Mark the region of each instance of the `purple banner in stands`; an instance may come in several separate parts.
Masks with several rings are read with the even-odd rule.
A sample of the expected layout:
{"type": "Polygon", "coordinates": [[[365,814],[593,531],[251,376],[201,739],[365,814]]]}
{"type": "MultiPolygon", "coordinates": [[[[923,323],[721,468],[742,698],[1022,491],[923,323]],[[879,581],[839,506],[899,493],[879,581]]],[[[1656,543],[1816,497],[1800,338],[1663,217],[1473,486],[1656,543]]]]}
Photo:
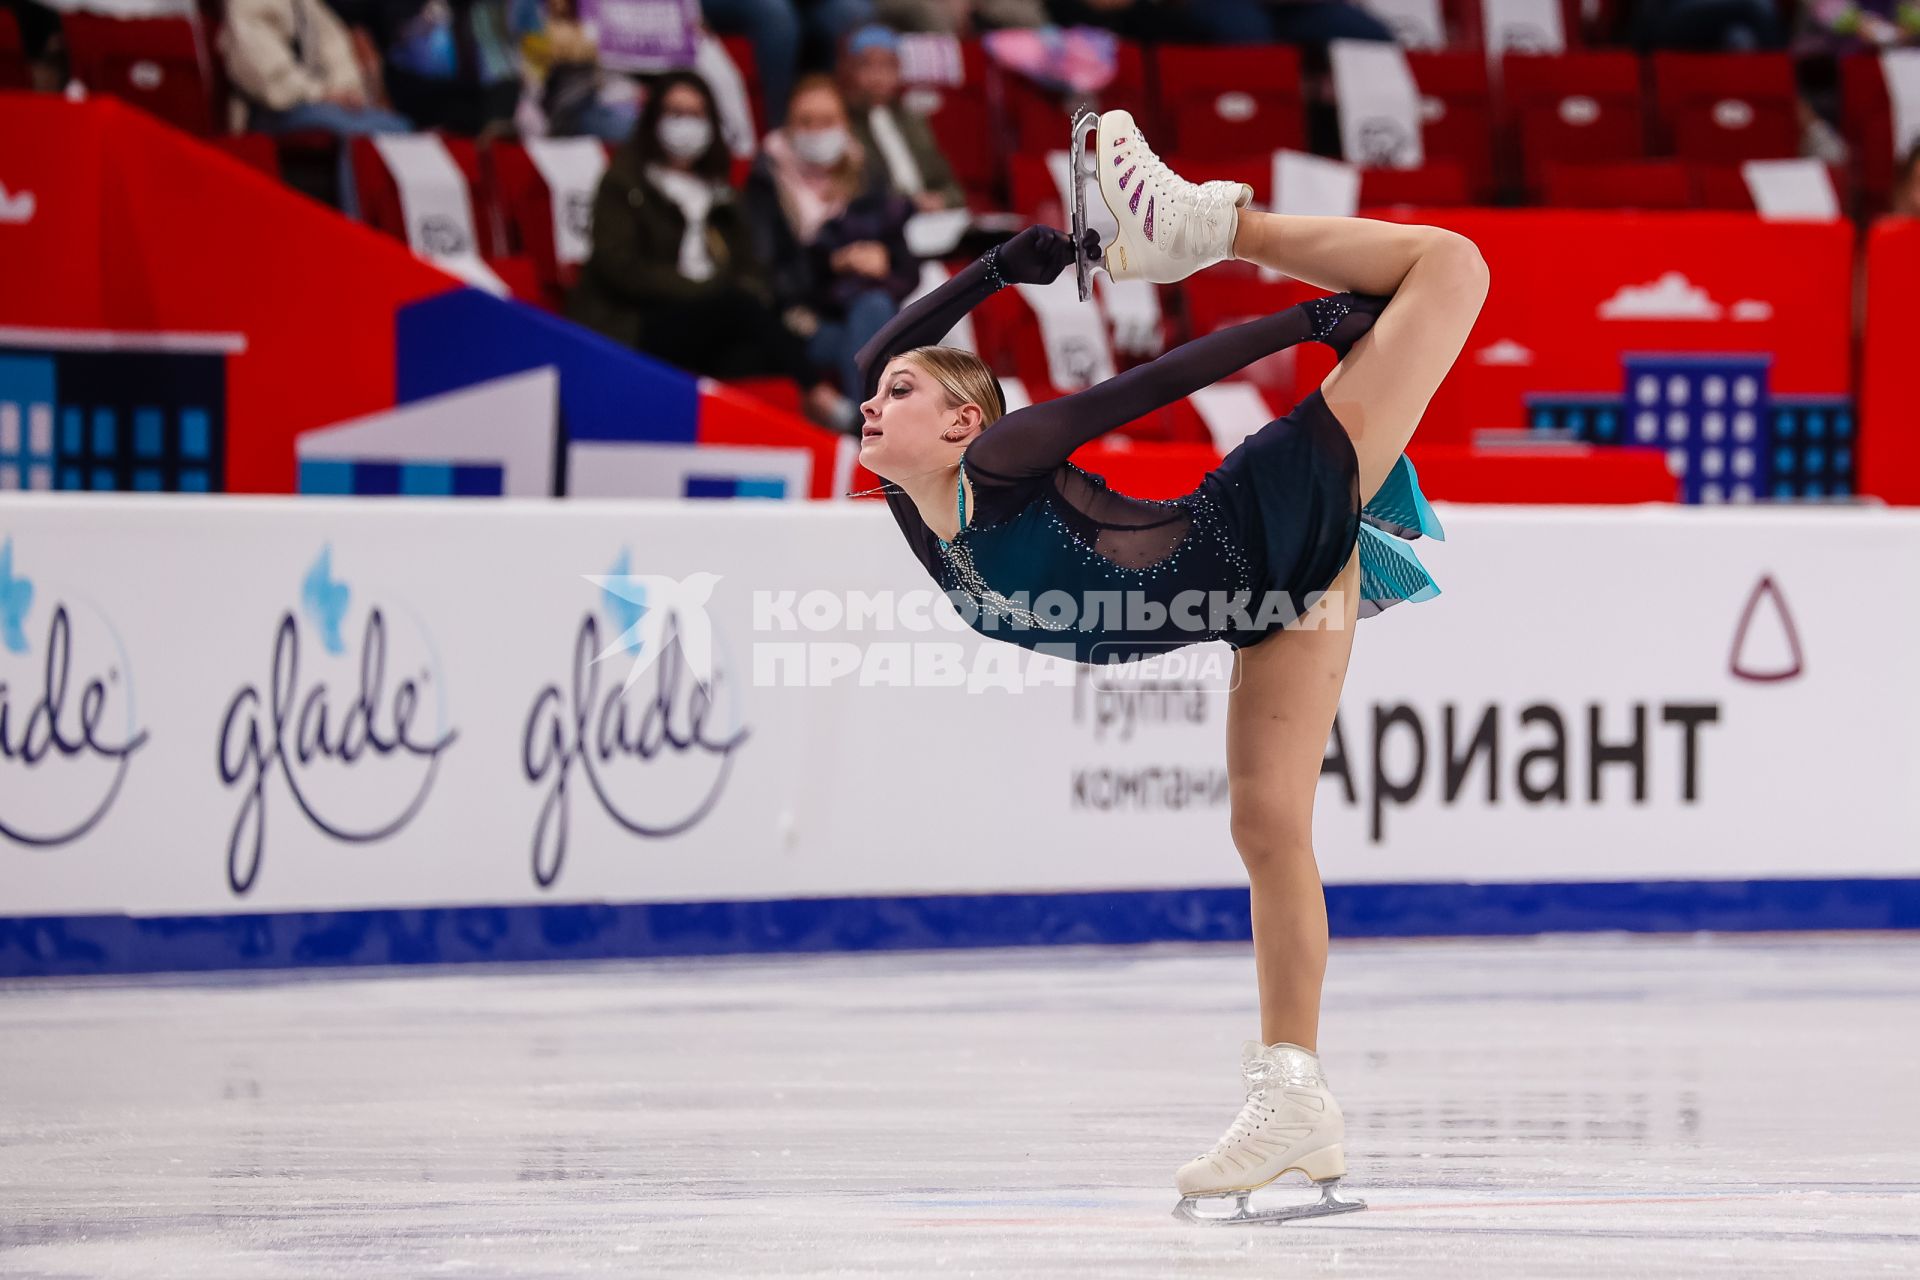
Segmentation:
{"type": "Polygon", "coordinates": [[[690,67],[695,59],[695,37],[700,19],[699,0],[580,0],[580,17],[596,33],[602,66],[619,71],[644,72],[690,67]]]}

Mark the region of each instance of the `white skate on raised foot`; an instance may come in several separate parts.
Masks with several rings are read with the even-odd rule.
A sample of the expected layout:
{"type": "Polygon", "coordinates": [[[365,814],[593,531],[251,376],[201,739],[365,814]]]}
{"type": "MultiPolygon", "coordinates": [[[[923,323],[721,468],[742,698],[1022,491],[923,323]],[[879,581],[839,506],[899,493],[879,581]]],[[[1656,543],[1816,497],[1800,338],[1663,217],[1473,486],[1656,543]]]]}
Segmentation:
{"type": "Polygon", "coordinates": [[[1335,1189],[1345,1170],[1343,1151],[1344,1118],[1328,1089],[1316,1055],[1300,1046],[1282,1043],[1268,1047],[1249,1040],[1243,1047],[1243,1070],[1248,1090],[1246,1103],[1237,1119],[1214,1148],[1181,1168],[1175,1178],[1181,1197],[1173,1215],[1189,1222],[1209,1224],[1288,1222],[1365,1209],[1365,1202],[1340,1196],[1335,1189]],[[1253,1210],[1248,1203],[1252,1193],[1290,1172],[1300,1172],[1321,1190],[1319,1201],[1253,1210]],[[1227,1213],[1202,1213],[1199,1204],[1230,1197],[1236,1202],[1227,1213]]]}
{"type": "MultiPolygon", "coordinates": [[[[1097,137],[1090,160],[1103,199],[1120,230],[1104,252],[1104,266],[1114,280],[1142,279],[1155,283],[1175,283],[1208,266],[1231,258],[1239,210],[1251,201],[1254,190],[1246,183],[1219,181],[1195,184],[1180,177],[1152,152],[1128,111],[1112,110],[1093,118],[1089,111],[1073,118],[1072,172],[1085,173],[1085,135],[1090,124],[1097,137]]],[[[1074,242],[1084,234],[1085,220],[1077,181],[1071,189],[1074,242]]],[[[1087,296],[1087,278],[1082,268],[1082,298],[1087,296]]]]}

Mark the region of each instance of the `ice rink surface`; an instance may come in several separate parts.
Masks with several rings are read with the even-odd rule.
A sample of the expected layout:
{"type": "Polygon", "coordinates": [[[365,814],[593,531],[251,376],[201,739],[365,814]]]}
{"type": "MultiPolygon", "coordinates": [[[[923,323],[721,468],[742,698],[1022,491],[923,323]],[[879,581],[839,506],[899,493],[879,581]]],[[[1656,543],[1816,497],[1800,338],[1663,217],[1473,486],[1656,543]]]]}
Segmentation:
{"type": "Polygon", "coordinates": [[[1044,950],[0,985],[0,1276],[755,1276],[1903,1276],[1920,1274],[1920,937],[1880,936],[1775,938],[1575,936],[1541,940],[1335,943],[1327,989],[1322,1058],[1349,1119],[1347,1189],[1371,1202],[1367,1211],[1303,1225],[1194,1228],[1171,1219],[1173,1169],[1211,1144],[1239,1110],[1238,1043],[1253,1032],[1251,959],[1245,947],[1044,950]]]}

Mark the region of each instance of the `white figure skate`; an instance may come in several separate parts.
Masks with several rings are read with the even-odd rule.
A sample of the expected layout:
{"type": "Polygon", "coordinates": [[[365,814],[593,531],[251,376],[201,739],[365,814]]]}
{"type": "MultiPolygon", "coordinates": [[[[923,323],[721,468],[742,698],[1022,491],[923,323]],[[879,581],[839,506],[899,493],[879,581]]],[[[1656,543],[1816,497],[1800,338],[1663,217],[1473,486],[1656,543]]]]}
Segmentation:
{"type": "Polygon", "coordinates": [[[1243,1046],[1243,1070],[1249,1091],[1240,1115],[1215,1147],[1178,1170],[1175,1183],[1182,1197],[1173,1215],[1195,1223],[1285,1222],[1360,1210],[1366,1202],[1340,1197],[1335,1187],[1345,1172],[1343,1150],[1344,1118],[1328,1089],[1316,1055],[1300,1046],[1282,1043],[1267,1047],[1253,1040],[1243,1046]],[[1250,1194],[1290,1172],[1302,1173],[1322,1192],[1317,1202],[1264,1209],[1249,1209],[1250,1194]],[[1200,1202],[1233,1197],[1235,1207],[1227,1213],[1202,1213],[1200,1202]]]}
{"type": "MultiPolygon", "coordinates": [[[[1196,185],[1178,176],[1152,152],[1128,111],[1112,110],[1095,117],[1088,111],[1074,117],[1070,157],[1075,178],[1070,191],[1072,230],[1078,245],[1086,227],[1082,175],[1097,177],[1102,198],[1120,229],[1105,251],[1103,263],[1113,280],[1142,279],[1155,283],[1174,283],[1212,264],[1231,259],[1239,209],[1250,203],[1254,190],[1245,183],[1216,181],[1196,185]],[[1097,140],[1090,156],[1084,143],[1090,126],[1097,140]]],[[[1078,274],[1082,299],[1090,296],[1090,264],[1082,260],[1078,274]]]]}

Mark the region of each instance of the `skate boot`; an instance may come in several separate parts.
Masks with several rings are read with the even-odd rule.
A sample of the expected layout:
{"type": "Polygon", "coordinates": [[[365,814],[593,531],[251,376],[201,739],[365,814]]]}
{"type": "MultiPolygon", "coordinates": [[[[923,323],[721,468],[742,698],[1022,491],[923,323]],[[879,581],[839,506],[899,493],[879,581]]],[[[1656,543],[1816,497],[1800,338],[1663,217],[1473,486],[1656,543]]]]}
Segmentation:
{"type": "Polygon", "coordinates": [[[1340,1197],[1334,1188],[1345,1171],[1343,1151],[1344,1119],[1328,1088],[1315,1053],[1286,1042],[1267,1047],[1251,1040],[1243,1046],[1243,1070],[1248,1089],[1245,1107],[1218,1144],[1177,1171],[1176,1186],[1182,1197],[1174,1216],[1198,1223],[1283,1222],[1363,1209],[1365,1202],[1340,1197]],[[1288,1172],[1300,1172],[1321,1190],[1318,1202],[1249,1210],[1249,1195],[1288,1172]],[[1229,1197],[1235,1202],[1231,1212],[1201,1213],[1200,1202],[1229,1197]]]}
{"type": "Polygon", "coordinates": [[[1251,202],[1253,189],[1245,183],[1215,181],[1197,185],[1178,176],[1150,150],[1129,112],[1114,109],[1099,115],[1094,161],[1102,197],[1118,224],[1119,232],[1104,254],[1105,267],[1114,280],[1141,279],[1156,283],[1174,283],[1214,263],[1231,259],[1239,209],[1251,202]]]}

